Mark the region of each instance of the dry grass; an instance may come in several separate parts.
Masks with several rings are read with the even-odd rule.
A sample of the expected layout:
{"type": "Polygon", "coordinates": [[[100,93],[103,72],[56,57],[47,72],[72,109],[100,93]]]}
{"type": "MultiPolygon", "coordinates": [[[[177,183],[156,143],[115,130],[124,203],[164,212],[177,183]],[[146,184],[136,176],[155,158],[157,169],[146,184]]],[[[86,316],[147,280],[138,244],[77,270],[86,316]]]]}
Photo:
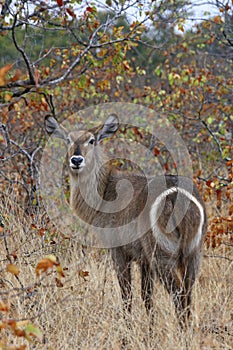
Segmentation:
{"type": "Polygon", "coordinates": [[[20,320],[28,320],[40,328],[43,334],[43,342],[35,341],[31,343],[14,335],[4,329],[1,336],[9,345],[27,343],[27,349],[123,349],[152,349],[165,350],[200,349],[204,350],[211,349],[233,349],[233,309],[232,286],[233,276],[232,261],[225,258],[232,258],[233,248],[221,247],[213,252],[205,250],[204,254],[212,257],[204,257],[199,278],[195,286],[193,294],[193,316],[190,327],[186,332],[182,332],[178,327],[172,304],[168,296],[160,285],[155,283],[154,304],[155,323],[150,331],[149,320],[145,312],[140,296],[140,278],[137,266],[134,266],[133,295],[133,308],[132,315],[124,317],[118,283],[106,250],[84,249],[74,241],[55,236],[51,238],[50,233],[46,232],[44,237],[38,236],[38,230],[32,227],[30,217],[26,217],[13,201],[5,200],[3,206],[0,210],[4,215],[6,227],[6,241],[1,237],[0,274],[0,298],[11,305],[9,313],[0,313],[5,317],[20,320]],[[35,273],[36,264],[47,254],[53,254],[58,257],[65,271],[65,276],[62,280],[63,286],[59,287],[55,280],[56,272],[51,270],[49,274],[38,278],[35,273]],[[16,259],[15,263],[20,269],[19,280],[6,271],[6,266],[9,262],[6,258],[6,242],[9,252],[13,252],[16,259]],[[84,277],[78,271],[88,271],[89,275],[84,277]]]}

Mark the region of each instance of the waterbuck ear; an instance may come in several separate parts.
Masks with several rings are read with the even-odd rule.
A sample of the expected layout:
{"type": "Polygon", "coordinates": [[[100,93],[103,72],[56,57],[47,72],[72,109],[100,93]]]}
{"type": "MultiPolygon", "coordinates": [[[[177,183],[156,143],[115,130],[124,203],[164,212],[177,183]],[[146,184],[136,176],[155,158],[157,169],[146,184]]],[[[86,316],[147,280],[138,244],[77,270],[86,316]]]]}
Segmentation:
{"type": "Polygon", "coordinates": [[[100,130],[98,133],[97,138],[97,142],[101,142],[100,141],[105,138],[110,137],[118,130],[119,126],[119,121],[118,117],[114,114],[111,114],[107,119],[104,125],[100,130]]]}
{"type": "Polygon", "coordinates": [[[45,127],[48,134],[52,134],[59,138],[64,139],[66,142],[68,137],[68,133],[67,131],[63,126],[59,125],[59,124],[55,118],[51,116],[46,116],[45,119],[45,127]]]}

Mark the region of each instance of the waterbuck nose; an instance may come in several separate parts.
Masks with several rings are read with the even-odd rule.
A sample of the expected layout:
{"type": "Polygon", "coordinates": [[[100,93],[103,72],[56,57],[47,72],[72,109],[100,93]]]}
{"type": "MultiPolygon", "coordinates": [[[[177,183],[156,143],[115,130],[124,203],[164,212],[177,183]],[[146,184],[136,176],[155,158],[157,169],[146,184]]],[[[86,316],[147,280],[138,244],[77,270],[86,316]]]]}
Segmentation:
{"type": "Polygon", "coordinates": [[[70,159],[70,166],[75,169],[79,169],[80,167],[84,166],[84,158],[81,156],[72,156],[70,159]]]}

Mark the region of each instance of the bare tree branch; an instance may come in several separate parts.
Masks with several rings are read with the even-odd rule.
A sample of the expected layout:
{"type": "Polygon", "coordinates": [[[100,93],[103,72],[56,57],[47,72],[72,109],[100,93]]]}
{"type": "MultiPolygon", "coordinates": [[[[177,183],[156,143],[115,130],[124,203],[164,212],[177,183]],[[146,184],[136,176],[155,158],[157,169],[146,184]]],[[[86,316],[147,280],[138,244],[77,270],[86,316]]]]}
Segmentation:
{"type": "Polygon", "coordinates": [[[198,118],[200,121],[208,131],[211,136],[215,142],[216,144],[221,157],[222,159],[223,157],[223,151],[220,143],[217,137],[206,122],[206,121],[201,118],[201,112],[203,108],[204,102],[201,105],[201,106],[198,112],[198,118]]]}
{"type": "Polygon", "coordinates": [[[1,15],[3,18],[9,13],[10,5],[12,2],[12,0],[6,0],[4,4],[3,2],[1,13],[1,15]]]}
{"type": "Polygon", "coordinates": [[[14,44],[16,48],[21,54],[22,55],[25,62],[26,66],[28,70],[30,81],[29,79],[30,84],[35,85],[35,80],[32,68],[32,66],[28,57],[25,51],[20,47],[19,47],[15,34],[15,25],[17,22],[17,15],[15,15],[13,25],[12,32],[12,36],[14,44]]]}

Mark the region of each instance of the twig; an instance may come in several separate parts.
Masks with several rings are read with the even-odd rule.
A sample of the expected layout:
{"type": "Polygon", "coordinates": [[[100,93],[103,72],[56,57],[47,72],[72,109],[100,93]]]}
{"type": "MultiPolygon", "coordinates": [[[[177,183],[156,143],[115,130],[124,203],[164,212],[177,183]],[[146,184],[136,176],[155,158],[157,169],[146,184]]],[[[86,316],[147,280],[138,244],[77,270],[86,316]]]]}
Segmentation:
{"type": "MultiPolygon", "coordinates": [[[[10,262],[12,264],[13,262],[11,257],[10,250],[8,244],[6,232],[5,227],[4,229],[3,236],[5,247],[7,254],[7,258],[10,262]]],[[[22,288],[24,288],[24,285],[23,284],[17,275],[14,275],[21,287],[22,288]]]]}
{"type": "Polygon", "coordinates": [[[9,183],[14,184],[18,184],[22,186],[26,191],[29,196],[29,192],[27,188],[24,183],[20,182],[21,181],[11,179],[8,177],[0,170],[0,173],[9,183]]]}
{"type": "Polygon", "coordinates": [[[209,258],[216,258],[228,260],[228,261],[233,262],[233,259],[231,259],[227,257],[219,255],[209,255],[205,254],[202,256],[209,258]]]}
{"type": "Polygon", "coordinates": [[[205,127],[208,131],[211,136],[215,142],[217,146],[219,152],[221,156],[222,159],[223,157],[223,153],[221,145],[218,139],[211,129],[210,129],[208,125],[201,117],[201,112],[203,108],[204,102],[201,105],[200,110],[198,112],[198,118],[200,121],[205,127]]]}

